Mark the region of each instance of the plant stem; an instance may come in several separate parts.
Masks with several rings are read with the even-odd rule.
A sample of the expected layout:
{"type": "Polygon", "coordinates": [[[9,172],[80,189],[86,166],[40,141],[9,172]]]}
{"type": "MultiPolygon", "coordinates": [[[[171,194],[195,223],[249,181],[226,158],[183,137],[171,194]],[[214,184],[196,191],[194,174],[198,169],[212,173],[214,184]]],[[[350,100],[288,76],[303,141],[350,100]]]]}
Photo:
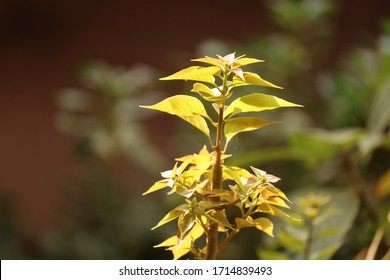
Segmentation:
{"type": "MultiPolygon", "coordinates": [[[[212,172],[212,184],[211,186],[212,190],[218,189],[222,189],[222,161],[221,144],[222,140],[223,118],[223,111],[224,109],[222,105],[219,111],[217,131],[216,139],[215,152],[215,161],[212,172]]],[[[210,220],[209,225],[209,230],[207,235],[207,239],[206,243],[207,243],[205,259],[208,260],[214,260],[218,252],[218,223],[210,220]]],[[[214,200],[218,200],[218,198],[214,198],[214,200]]]]}
{"type": "MultiPolygon", "coordinates": [[[[221,149],[223,138],[224,112],[225,102],[219,103],[218,121],[217,126],[216,141],[214,149],[215,153],[215,162],[213,166],[212,175],[212,181],[211,190],[222,189],[223,176],[222,173],[222,154],[221,149]]],[[[205,260],[214,260],[219,252],[218,229],[218,223],[210,220],[209,225],[209,231],[207,232],[206,243],[206,251],[205,260]]],[[[228,86],[227,84],[230,71],[227,66],[225,66],[222,79],[223,83],[222,86],[221,95],[226,95],[228,90],[228,86]]],[[[220,200],[220,198],[216,197],[211,200],[216,201],[220,200]]]]}

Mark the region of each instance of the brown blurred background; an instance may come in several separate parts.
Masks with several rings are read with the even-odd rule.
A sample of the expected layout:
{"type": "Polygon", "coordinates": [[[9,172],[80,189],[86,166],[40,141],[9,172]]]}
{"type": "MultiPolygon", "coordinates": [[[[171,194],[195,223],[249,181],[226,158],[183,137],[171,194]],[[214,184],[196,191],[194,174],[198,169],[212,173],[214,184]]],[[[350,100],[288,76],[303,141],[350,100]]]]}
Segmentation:
{"type": "MultiPolygon", "coordinates": [[[[58,110],[54,95],[63,88],[80,86],[76,71],[81,62],[96,59],[114,65],[129,67],[136,64],[143,63],[160,70],[163,75],[189,64],[188,58],[195,57],[197,47],[203,40],[217,38],[240,43],[256,35],[267,34],[273,27],[263,1],[137,1],[76,0],[58,1],[32,0],[1,0],[0,9],[0,188],[16,206],[17,211],[13,218],[19,230],[33,239],[55,228],[62,208],[58,188],[63,187],[61,183],[73,177],[76,181],[81,176],[70,153],[74,138],[58,131],[54,124],[54,117],[58,110]]],[[[380,27],[377,19],[390,15],[390,4],[388,0],[365,1],[361,0],[338,1],[340,8],[334,28],[335,40],[333,49],[335,57],[342,49],[358,42],[365,42],[380,32],[380,27]]],[[[169,145],[156,139],[155,143],[162,153],[169,145]]],[[[131,164],[127,163],[120,168],[122,173],[133,172],[131,164]]],[[[149,185],[140,185],[135,195],[139,195],[149,185]]],[[[152,183],[154,178],[148,178],[145,182],[152,183]]],[[[157,132],[150,130],[151,138],[157,132]]]]}

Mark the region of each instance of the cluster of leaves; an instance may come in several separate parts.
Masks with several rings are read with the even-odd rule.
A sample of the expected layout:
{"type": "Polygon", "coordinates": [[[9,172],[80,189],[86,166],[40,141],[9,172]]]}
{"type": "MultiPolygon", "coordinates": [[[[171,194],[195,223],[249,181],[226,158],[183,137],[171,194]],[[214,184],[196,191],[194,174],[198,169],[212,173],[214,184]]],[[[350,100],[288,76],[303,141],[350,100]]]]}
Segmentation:
{"type": "Polygon", "coordinates": [[[165,80],[195,80],[192,91],[198,94],[206,102],[211,103],[217,113],[216,120],[208,113],[203,104],[198,98],[186,95],[174,95],[154,105],[141,107],[160,111],[175,115],[188,122],[206,135],[213,150],[209,152],[206,146],[197,154],[185,156],[177,159],[173,169],[162,173],[164,179],[155,183],[145,194],[153,192],[167,187],[171,188],[170,194],[176,193],[184,198],[185,202],[168,213],[154,228],[158,227],[173,220],[178,220],[178,233],[156,246],[167,247],[173,254],[175,260],[190,252],[198,259],[209,258],[211,242],[216,246],[212,259],[241,228],[254,227],[272,236],[273,224],[264,214],[286,216],[277,206],[287,208],[287,198],[284,193],[272,185],[278,178],[252,166],[252,173],[236,166],[224,165],[224,160],[230,156],[225,153],[232,138],[241,133],[259,129],[274,122],[251,116],[235,116],[244,113],[257,112],[285,107],[301,106],[276,97],[262,93],[251,93],[234,99],[236,88],[246,86],[262,86],[280,88],[251,72],[244,72],[241,67],[263,61],[254,58],[236,57],[234,53],[225,56],[199,58],[192,61],[204,63],[209,66],[192,66],[162,79],[165,80]],[[226,211],[234,207],[239,208],[239,213],[230,221],[226,211]],[[206,246],[197,246],[194,241],[206,234],[206,246]],[[215,143],[212,139],[209,124],[215,128],[215,143]],[[218,231],[223,236],[222,243],[218,244],[218,231]],[[227,104],[230,98],[234,100],[227,104]]]}

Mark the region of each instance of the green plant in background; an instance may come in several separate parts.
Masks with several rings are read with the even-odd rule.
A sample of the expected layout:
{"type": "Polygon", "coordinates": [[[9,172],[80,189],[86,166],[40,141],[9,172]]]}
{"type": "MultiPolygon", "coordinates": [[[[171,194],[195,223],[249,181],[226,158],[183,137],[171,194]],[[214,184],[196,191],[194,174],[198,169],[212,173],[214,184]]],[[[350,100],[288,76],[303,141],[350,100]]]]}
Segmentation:
{"type": "Polygon", "coordinates": [[[82,177],[61,183],[61,193],[66,210],[65,215],[57,229],[42,240],[41,252],[46,258],[63,259],[147,259],[165,257],[143,249],[151,246],[158,240],[152,235],[147,235],[136,228],[145,228],[146,224],[151,223],[151,216],[139,217],[135,215],[141,207],[147,207],[150,213],[159,212],[152,202],[140,202],[132,193],[143,191],[136,187],[144,185],[147,177],[163,163],[163,158],[149,139],[142,121],[151,115],[140,111],[137,105],[141,102],[153,102],[149,97],[159,95],[151,87],[155,74],[154,70],[145,65],[138,65],[128,68],[108,65],[104,63],[90,63],[80,73],[81,87],[61,90],[58,95],[59,110],[56,119],[57,126],[61,131],[74,136],[73,154],[78,161],[77,169],[82,177]],[[132,173],[126,168],[126,174],[121,173],[122,168],[129,166],[125,163],[131,163],[132,173]],[[153,157],[153,165],[149,164],[153,157]]]}
{"type": "MultiPolygon", "coordinates": [[[[292,198],[293,207],[289,213],[292,218],[283,220],[275,229],[276,239],[270,240],[267,244],[267,249],[263,249],[259,250],[258,254],[261,259],[303,259],[307,260],[316,259],[330,259],[334,254],[342,245],[350,227],[356,217],[359,204],[353,193],[349,192],[338,192],[337,194],[328,190],[327,192],[303,194],[298,195],[292,198]],[[344,203],[348,200],[348,204],[344,203]]],[[[304,191],[300,190],[301,194],[304,191]]]]}
{"type": "Polygon", "coordinates": [[[64,132],[77,136],[80,140],[76,148],[76,155],[80,158],[87,158],[92,155],[96,155],[104,159],[110,160],[116,157],[124,155],[143,169],[153,172],[162,165],[163,159],[147,136],[141,122],[147,115],[137,111],[137,104],[150,101],[148,96],[152,96],[150,87],[154,76],[154,71],[145,65],[141,65],[128,69],[120,67],[114,67],[101,63],[91,63],[81,73],[82,89],[72,88],[62,90],[58,96],[58,104],[60,108],[56,120],[57,127],[64,132]],[[154,165],[148,164],[152,158],[154,165]]]}
{"type": "Polygon", "coordinates": [[[196,97],[185,95],[174,95],[154,105],[140,107],[156,110],[175,115],[186,121],[205,134],[212,149],[211,153],[205,146],[199,153],[177,158],[173,169],[162,173],[164,179],[155,183],[145,194],[169,187],[169,194],[176,193],[184,198],[185,203],[178,206],[167,214],[153,229],[177,219],[178,233],[155,247],[168,247],[176,260],[190,252],[198,259],[215,259],[232,237],[245,227],[253,227],[273,236],[273,223],[263,214],[287,216],[275,206],[288,208],[287,198],[283,192],[272,185],[281,179],[253,166],[251,172],[236,166],[225,165],[223,161],[231,155],[226,154],[229,143],[238,133],[253,131],[274,123],[263,119],[246,115],[245,113],[266,111],[284,107],[294,107],[301,106],[270,95],[259,93],[251,93],[238,97],[236,91],[243,86],[263,86],[275,88],[279,87],[263,79],[257,74],[244,71],[242,67],[250,64],[262,62],[262,60],[241,56],[236,58],[234,52],[225,56],[199,58],[192,60],[209,66],[191,66],[161,80],[195,80],[192,91],[198,95],[215,109],[216,114],[208,113],[202,102],[196,97]],[[197,241],[205,234],[205,242],[197,241]],[[215,129],[210,130],[208,123],[215,129]],[[228,211],[234,218],[229,218],[228,211]],[[240,210],[234,212],[233,208],[240,210]]]}

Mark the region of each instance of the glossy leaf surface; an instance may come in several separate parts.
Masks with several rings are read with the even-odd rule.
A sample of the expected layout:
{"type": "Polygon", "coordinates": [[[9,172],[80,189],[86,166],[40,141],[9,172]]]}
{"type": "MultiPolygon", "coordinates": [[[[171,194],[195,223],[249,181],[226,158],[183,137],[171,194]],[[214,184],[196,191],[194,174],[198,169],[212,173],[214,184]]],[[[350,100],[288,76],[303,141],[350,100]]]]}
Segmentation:
{"type": "Polygon", "coordinates": [[[302,107],[301,105],[295,104],[274,96],[261,93],[254,93],[239,98],[233,101],[228,107],[225,112],[225,117],[230,116],[230,117],[239,113],[254,112],[258,112],[267,110],[271,110],[283,107],[302,107]]]}
{"type": "Polygon", "coordinates": [[[210,83],[214,84],[215,79],[213,75],[216,75],[222,70],[218,67],[214,66],[206,67],[196,66],[192,66],[160,79],[161,80],[191,80],[210,83]]]}

